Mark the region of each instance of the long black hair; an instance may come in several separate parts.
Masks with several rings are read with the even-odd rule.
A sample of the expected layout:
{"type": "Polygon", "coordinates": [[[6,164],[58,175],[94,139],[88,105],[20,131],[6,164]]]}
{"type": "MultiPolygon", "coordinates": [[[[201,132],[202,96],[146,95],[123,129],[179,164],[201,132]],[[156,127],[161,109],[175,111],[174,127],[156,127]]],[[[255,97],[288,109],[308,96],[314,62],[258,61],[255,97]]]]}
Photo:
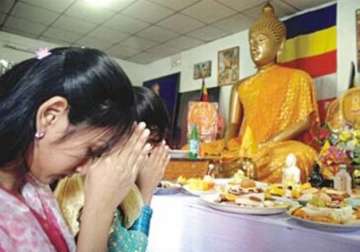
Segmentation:
{"type": "Polygon", "coordinates": [[[26,151],[33,141],[36,129],[36,113],[41,104],[52,97],[59,96],[66,98],[69,104],[69,122],[74,125],[84,125],[94,127],[106,127],[112,129],[113,139],[119,139],[130,131],[135,114],[133,109],[134,101],[134,95],[130,81],[120,66],[104,53],[95,49],[69,47],[67,48],[58,48],[51,50],[49,55],[41,59],[33,58],[24,61],[16,65],[0,77],[0,167],[23,156],[26,151]]]}
{"type": "Polygon", "coordinates": [[[152,90],[148,88],[144,87],[134,87],[136,105],[135,105],[137,116],[137,120],[145,122],[147,126],[151,132],[149,140],[152,144],[156,144],[160,142],[164,139],[169,128],[170,122],[168,112],[166,107],[161,98],[152,90]]]}

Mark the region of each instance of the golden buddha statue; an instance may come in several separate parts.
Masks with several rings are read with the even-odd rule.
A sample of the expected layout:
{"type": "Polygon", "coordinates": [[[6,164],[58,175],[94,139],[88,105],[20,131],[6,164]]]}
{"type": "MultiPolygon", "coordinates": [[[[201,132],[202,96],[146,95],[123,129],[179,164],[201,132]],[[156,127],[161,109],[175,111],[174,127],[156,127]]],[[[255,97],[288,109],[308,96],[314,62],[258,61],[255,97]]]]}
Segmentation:
{"type": "Polygon", "coordinates": [[[275,16],[273,7],[268,2],[263,9],[262,15],[251,27],[249,33],[250,50],[252,59],[256,66],[257,73],[239,82],[233,86],[231,95],[229,119],[225,139],[202,145],[204,153],[210,155],[221,155],[222,159],[232,160],[243,157],[251,157],[255,164],[256,179],[269,182],[281,182],[282,170],[286,157],[290,153],[295,154],[302,172],[301,181],[305,181],[310,173],[313,162],[316,158],[316,151],[309,146],[293,140],[318,122],[318,114],[314,89],[311,77],[306,73],[300,70],[279,66],[276,62],[277,55],[281,52],[286,38],[286,27],[275,16]]]}
{"type": "Polygon", "coordinates": [[[343,129],[347,127],[355,129],[360,129],[360,87],[353,87],[346,91],[338,98],[331,103],[327,109],[326,122],[330,129],[334,131],[338,131],[343,129]]]}
{"type": "MultiPolygon", "coordinates": [[[[328,107],[326,116],[325,121],[330,130],[341,138],[342,133],[345,138],[348,137],[345,132],[353,132],[352,134],[358,138],[360,130],[360,87],[352,87],[346,91],[339,97],[331,103],[328,107]]],[[[330,179],[338,173],[338,168],[335,169],[332,167],[323,166],[322,169],[322,173],[326,178],[330,179]]],[[[360,169],[358,168],[353,171],[353,175],[354,181],[356,185],[360,185],[360,169]]],[[[331,145],[328,143],[322,147],[326,149],[327,144],[331,145]]]]}

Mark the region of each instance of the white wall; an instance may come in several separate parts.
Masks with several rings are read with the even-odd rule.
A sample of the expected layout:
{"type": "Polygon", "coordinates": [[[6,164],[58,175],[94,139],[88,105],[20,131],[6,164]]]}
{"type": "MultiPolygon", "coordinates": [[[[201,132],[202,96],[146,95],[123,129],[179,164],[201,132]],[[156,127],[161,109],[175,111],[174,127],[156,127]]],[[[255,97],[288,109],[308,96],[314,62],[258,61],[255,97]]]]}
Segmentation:
{"type": "MultiPolygon", "coordinates": [[[[355,10],[360,8],[360,0],[339,0],[337,8],[338,17],[337,24],[338,27],[337,32],[337,66],[338,94],[342,93],[343,91],[347,89],[349,83],[350,69],[350,64],[352,60],[356,65],[356,25],[355,10]]],[[[356,79],[355,79],[358,85],[360,82],[360,74],[357,72],[356,79]]]]}
{"type": "MultiPolygon", "coordinates": [[[[33,57],[36,49],[44,47],[49,48],[57,47],[58,45],[46,42],[28,38],[13,34],[5,32],[0,32],[0,59],[4,59],[9,61],[15,63],[19,62],[28,58],[33,57]],[[26,52],[12,49],[4,47],[5,44],[9,44],[17,46],[17,47],[25,50],[29,52],[26,52]]],[[[139,64],[134,63],[119,59],[115,59],[122,67],[129,77],[133,85],[141,85],[144,79],[143,72],[144,66],[139,64]]]]}
{"type": "MultiPolygon", "coordinates": [[[[240,46],[240,78],[243,78],[252,74],[255,73],[255,68],[250,57],[248,41],[248,31],[244,31],[239,33],[229,36],[195,48],[181,53],[181,65],[175,68],[171,69],[171,58],[166,58],[152,63],[146,66],[145,73],[145,79],[147,80],[177,72],[181,72],[180,92],[184,92],[199,89],[201,88],[201,80],[193,80],[193,70],[194,64],[205,61],[210,60],[212,61],[212,76],[206,79],[206,83],[208,87],[217,87],[217,52],[220,50],[237,46],[240,46]]],[[[230,94],[231,86],[224,86],[221,91],[220,102],[220,110],[225,116],[226,119],[230,94]]]]}
{"type": "MultiPolygon", "coordinates": [[[[177,72],[181,72],[180,92],[184,92],[201,88],[201,81],[192,80],[193,70],[193,65],[200,62],[212,60],[212,76],[206,80],[208,87],[212,87],[217,86],[217,51],[235,46],[240,46],[240,79],[249,76],[255,72],[255,67],[250,58],[248,40],[248,30],[241,32],[181,53],[181,59],[182,63],[178,68],[171,69],[170,58],[166,58],[152,63],[146,66],[145,73],[145,80],[151,79],[177,72]]],[[[338,64],[337,71],[337,80],[338,84],[337,90],[338,94],[346,89],[349,81],[350,63],[352,61],[356,62],[355,15],[355,9],[360,8],[360,0],[337,0],[337,60],[338,64]]],[[[230,93],[231,88],[228,86],[221,89],[220,108],[227,119],[230,93]]],[[[359,73],[356,80],[360,83],[359,73]]]]}
{"type": "Polygon", "coordinates": [[[145,66],[143,65],[134,63],[119,59],[115,58],[115,59],[118,63],[123,69],[126,73],[134,86],[142,86],[142,82],[143,82],[145,78],[144,74],[144,70],[145,66]]]}

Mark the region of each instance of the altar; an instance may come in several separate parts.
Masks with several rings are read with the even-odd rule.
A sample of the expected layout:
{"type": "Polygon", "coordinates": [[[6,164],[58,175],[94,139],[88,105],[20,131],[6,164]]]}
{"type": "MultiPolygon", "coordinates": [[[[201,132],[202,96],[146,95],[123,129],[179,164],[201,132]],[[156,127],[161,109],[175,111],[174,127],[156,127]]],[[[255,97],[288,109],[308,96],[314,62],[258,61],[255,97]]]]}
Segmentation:
{"type": "Polygon", "coordinates": [[[292,220],[284,214],[280,215],[264,216],[234,214],[211,209],[201,203],[198,197],[191,196],[180,193],[173,195],[166,195],[154,196],[152,203],[153,213],[150,232],[148,248],[147,252],[237,252],[241,251],[256,252],[279,252],[284,251],[305,252],[335,252],[342,251],[351,252],[360,251],[360,231],[350,232],[345,233],[341,232],[331,232],[318,230],[302,226],[292,220]]]}

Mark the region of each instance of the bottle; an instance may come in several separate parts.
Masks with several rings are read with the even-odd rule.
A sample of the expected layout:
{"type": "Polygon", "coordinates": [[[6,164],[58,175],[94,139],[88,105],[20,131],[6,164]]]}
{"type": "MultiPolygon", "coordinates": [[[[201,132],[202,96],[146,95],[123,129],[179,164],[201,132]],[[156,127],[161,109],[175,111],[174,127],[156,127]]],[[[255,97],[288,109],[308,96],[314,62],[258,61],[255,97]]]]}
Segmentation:
{"type": "Polygon", "coordinates": [[[293,188],[297,185],[300,184],[300,174],[301,174],[300,170],[297,166],[296,164],[297,160],[295,155],[291,153],[287,156],[283,173],[282,182],[284,189],[289,187],[293,188]]]}
{"type": "Polygon", "coordinates": [[[347,166],[343,164],[339,166],[340,170],[336,174],[334,178],[334,189],[337,190],[346,192],[349,194],[351,194],[352,190],[351,191],[352,181],[350,174],[347,171],[347,166]]]}
{"type": "Polygon", "coordinates": [[[189,144],[188,142],[189,148],[189,158],[192,159],[197,159],[199,155],[200,141],[199,133],[196,125],[192,125],[190,134],[189,139],[189,144]]]}

